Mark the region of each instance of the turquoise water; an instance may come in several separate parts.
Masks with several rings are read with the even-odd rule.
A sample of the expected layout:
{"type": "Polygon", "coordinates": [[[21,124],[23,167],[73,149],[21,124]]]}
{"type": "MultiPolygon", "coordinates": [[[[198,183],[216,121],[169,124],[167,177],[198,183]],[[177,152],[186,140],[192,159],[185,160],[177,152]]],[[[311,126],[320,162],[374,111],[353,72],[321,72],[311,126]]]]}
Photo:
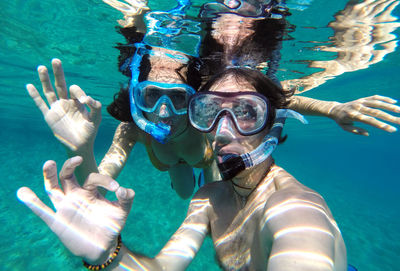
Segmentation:
{"type": "MultiPolygon", "coordinates": [[[[39,85],[35,69],[38,64],[49,65],[51,58],[57,57],[63,60],[68,84],[77,84],[105,105],[109,104],[124,78],[118,73],[116,61],[118,53],[112,46],[123,39],[113,29],[121,14],[99,1],[14,0],[0,2],[0,138],[2,143],[0,150],[0,203],[1,239],[0,254],[1,270],[83,270],[80,260],[70,254],[44,224],[16,199],[15,192],[21,186],[29,186],[48,204],[42,185],[41,167],[45,160],[54,159],[61,165],[65,158],[65,151],[51,134],[37,109],[26,93],[24,86],[27,82],[39,85]]],[[[290,139],[277,150],[275,160],[303,183],[321,193],[330,207],[341,229],[347,246],[349,262],[362,270],[400,270],[400,205],[397,198],[400,185],[399,171],[400,133],[390,134],[371,128],[369,138],[349,134],[343,131],[331,120],[309,117],[310,125],[304,126],[290,121],[285,130],[290,139]]],[[[143,147],[136,146],[132,157],[118,179],[122,185],[134,188],[136,193],[133,209],[123,233],[123,240],[130,247],[149,256],[155,255],[183,220],[188,202],[180,200],[171,189],[167,174],[159,172],[152,168],[143,147]]],[[[400,56],[397,51],[386,56],[384,60],[366,69],[342,75],[307,93],[311,97],[330,100],[346,101],[374,94],[386,95],[400,100],[398,75],[400,71],[400,56]]],[[[282,78],[293,78],[299,74],[290,72],[291,68],[306,74],[310,72],[304,64],[292,61],[306,58],[316,53],[302,48],[310,44],[295,41],[326,40],[333,32],[324,26],[333,19],[334,14],[345,6],[346,1],[315,1],[302,11],[294,11],[290,21],[299,27],[292,35],[297,39],[284,44],[282,66],[278,75],[282,78]]],[[[110,118],[104,110],[103,120],[96,142],[96,157],[98,162],[108,149],[117,122],[110,118]]],[[[214,261],[212,243],[208,239],[188,270],[219,270],[214,261]]],[[[168,1],[151,3],[153,8],[168,9],[168,1]]],[[[400,17],[400,8],[393,12],[400,17]]]]}

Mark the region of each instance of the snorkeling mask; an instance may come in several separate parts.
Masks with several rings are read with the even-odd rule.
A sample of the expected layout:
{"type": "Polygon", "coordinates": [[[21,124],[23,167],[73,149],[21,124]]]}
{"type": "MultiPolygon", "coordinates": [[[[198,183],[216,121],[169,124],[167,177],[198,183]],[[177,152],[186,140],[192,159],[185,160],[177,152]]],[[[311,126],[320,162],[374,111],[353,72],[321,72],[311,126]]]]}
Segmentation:
{"type": "Polygon", "coordinates": [[[161,106],[161,104],[166,104],[173,113],[177,115],[183,115],[187,113],[187,107],[190,96],[194,94],[195,90],[191,87],[185,84],[175,84],[155,82],[147,81],[139,82],[134,89],[134,96],[135,102],[139,109],[145,112],[151,113],[161,106]]]}
{"type": "Polygon", "coordinates": [[[263,130],[267,122],[268,117],[269,101],[262,95],[255,92],[201,92],[191,96],[189,103],[189,119],[193,127],[202,132],[207,133],[213,130],[218,123],[222,116],[229,114],[233,120],[234,125],[239,133],[244,136],[256,134],[262,130],[263,130]]]}
{"type": "MultiPolygon", "coordinates": [[[[258,133],[265,128],[268,118],[269,103],[267,98],[257,93],[253,92],[224,93],[212,92],[201,92],[192,96],[189,102],[188,112],[191,125],[198,130],[202,132],[209,132],[214,129],[221,118],[226,114],[230,115],[238,132],[243,135],[253,135],[258,133]]],[[[297,119],[303,123],[307,123],[307,121],[301,114],[289,109],[277,109],[275,119],[270,131],[265,137],[260,145],[253,151],[240,155],[226,155],[218,166],[223,180],[230,180],[243,170],[253,167],[263,162],[272,154],[279,142],[285,121],[288,117],[297,119]]]]}
{"type": "MultiPolygon", "coordinates": [[[[165,53],[156,52],[148,49],[144,43],[135,43],[136,50],[130,64],[131,74],[131,79],[129,88],[130,106],[131,114],[134,121],[138,127],[149,134],[160,143],[165,143],[171,130],[170,126],[162,122],[158,123],[151,122],[143,116],[143,112],[153,112],[162,104],[166,104],[172,112],[178,115],[186,114],[187,110],[187,104],[189,97],[195,93],[194,89],[187,85],[183,84],[163,83],[147,81],[138,82],[139,74],[139,69],[141,61],[144,55],[164,54],[165,53]]],[[[169,54],[165,54],[168,57],[172,57],[184,63],[188,59],[178,53],[177,56],[169,54]]]]}

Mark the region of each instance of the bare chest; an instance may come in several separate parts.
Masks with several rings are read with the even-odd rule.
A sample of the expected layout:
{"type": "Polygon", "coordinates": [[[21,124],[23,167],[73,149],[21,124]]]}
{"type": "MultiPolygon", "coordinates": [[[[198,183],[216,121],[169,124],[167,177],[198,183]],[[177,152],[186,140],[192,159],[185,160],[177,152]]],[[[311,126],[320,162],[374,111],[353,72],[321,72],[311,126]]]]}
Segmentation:
{"type": "Polygon", "coordinates": [[[230,202],[232,208],[226,209],[216,210],[218,219],[211,221],[212,232],[212,236],[219,261],[226,270],[262,270],[256,266],[266,266],[260,256],[260,244],[259,239],[260,231],[259,224],[262,210],[265,205],[261,202],[253,202],[247,205],[244,199],[237,197],[230,202]]]}

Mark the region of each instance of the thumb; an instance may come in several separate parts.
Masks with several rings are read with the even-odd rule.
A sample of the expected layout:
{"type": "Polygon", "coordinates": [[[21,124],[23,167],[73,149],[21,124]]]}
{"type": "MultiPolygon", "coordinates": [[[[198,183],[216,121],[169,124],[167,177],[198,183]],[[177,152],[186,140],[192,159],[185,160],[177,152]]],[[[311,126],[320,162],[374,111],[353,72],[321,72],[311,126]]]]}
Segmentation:
{"type": "Polygon", "coordinates": [[[54,211],[42,202],[32,190],[27,187],[22,187],[18,189],[17,194],[17,198],[29,208],[48,225],[50,229],[54,230],[52,227],[54,221],[54,217],[55,215],[54,211]]]}
{"type": "Polygon", "coordinates": [[[120,186],[117,190],[116,192],[116,196],[118,200],[118,202],[122,209],[128,214],[130,211],[133,201],[135,194],[135,192],[131,189],[127,189],[123,187],[120,186]]]}

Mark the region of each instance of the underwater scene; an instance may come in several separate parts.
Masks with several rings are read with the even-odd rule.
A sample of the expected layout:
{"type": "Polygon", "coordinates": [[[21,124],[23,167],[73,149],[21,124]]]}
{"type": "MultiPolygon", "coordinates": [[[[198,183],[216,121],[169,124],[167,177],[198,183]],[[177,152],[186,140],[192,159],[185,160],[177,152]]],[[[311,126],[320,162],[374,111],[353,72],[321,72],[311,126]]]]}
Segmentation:
{"type": "MultiPolygon", "coordinates": [[[[125,42],[124,37],[116,29],[124,14],[101,0],[70,1],[38,0],[0,1],[0,187],[0,205],[1,237],[0,254],[1,270],[85,270],[80,259],[69,252],[41,219],[34,215],[15,195],[19,187],[29,186],[47,206],[52,206],[44,189],[42,168],[45,161],[55,160],[59,169],[67,158],[67,151],[52,133],[25,87],[29,83],[41,88],[37,72],[38,65],[46,65],[51,71],[51,60],[56,57],[62,61],[67,85],[78,84],[88,95],[102,103],[102,121],[94,144],[95,158],[98,164],[108,151],[119,121],[110,116],[106,109],[120,88],[128,83],[128,78],[118,70],[118,59],[120,52],[116,46],[125,42]]],[[[331,119],[317,116],[306,116],[309,123],[305,125],[295,120],[287,120],[283,132],[288,138],[273,154],[274,160],[303,184],[321,194],[327,203],[340,229],[347,248],[348,262],[360,271],[400,271],[400,205],[398,201],[400,188],[400,131],[389,132],[359,122],[354,125],[368,131],[369,136],[358,135],[345,131],[331,119]]],[[[398,45],[400,21],[399,1],[389,0],[363,1],[287,0],[289,31],[281,43],[279,65],[274,76],[285,86],[295,86],[298,95],[329,101],[346,102],[374,95],[382,95],[400,101],[400,57],[398,45]]],[[[122,186],[132,188],[136,193],[131,212],[122,233],[123,242],[134,251],[152,257],[160,251],[185,218],[190,199],[182,200],[172,188],[169,173],[157,170],[152,164],[143,145],[137,143],[117,180],[122,186]]],[[[194,0],[188,6],[179,10],[185,13],[185,23],[171,15],[147,40],[159,46],[164,43],[161,30],[170,27],[184,27],[184,35],[169,42],[177,49],[195,57],[201,49],[201,38],[206,31],[198,18],[206,1],[194,0]]],[[[207,238],[187,270],[220,270],[211,238],[207,238]]],[[[179,1],[150,0],[147,5],[151,11],[167,11],[177,7],[179,1]]],[[[400,125],[386,122],[399,129],[400,125]]],[[[214,4],[224,6],[223,0],[214,4]]],[[[389,112],[399,118],[399,113],[389,112]]]]}

